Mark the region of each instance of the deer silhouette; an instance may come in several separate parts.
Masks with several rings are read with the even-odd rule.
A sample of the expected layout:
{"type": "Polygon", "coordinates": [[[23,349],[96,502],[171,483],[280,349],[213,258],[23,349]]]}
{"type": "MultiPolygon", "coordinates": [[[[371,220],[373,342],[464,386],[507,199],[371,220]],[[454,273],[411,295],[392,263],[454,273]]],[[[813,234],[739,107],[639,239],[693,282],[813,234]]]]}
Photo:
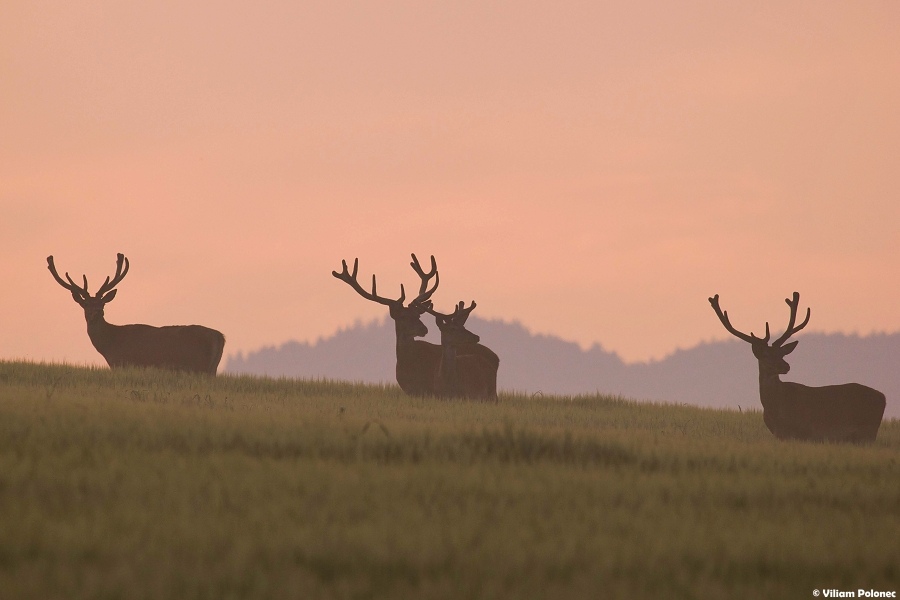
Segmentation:
{"type": "Polygon", "coordinates": [[[477,305],[473,300],[467,309],[461,300],[450,315],[429,308],[429,313],[433,315],[441,334],[442,357],[438,375],[438,394],[447,397],[461,397],[497,400],[497,375],[500,359],[493,351],[479,343],[480,337],[465,328],[467,318],[477,305]]]}
{"type": "Polygon", "coordinates": [[[104,316],[104,306],[115,298],[117,292],[115,288],[127,274],[129,267],[128,259],[121,252],[117,256],[116,273],[111,280],[109,276],[93,296],[89,293],[86,275],[83,276],[83,286],[78,286],[66,272],[66,281],[58,275],[52,255],[47,257],[48,269],[58,283],[71,292],[73,299],[83,308],[89,337],[95,348],[112,368],[128,366],[153,367],[215,375],[223,353],[225,338],[219,331],[198,325],[157,327],[141,324],[115,325],[108,323],[104,316]]]}
{"type": "Polygon", "coordinates": [[[416,338],[427,335],[428,329],[420,318],[431,306],[430,298],[439,286],[439,278],[435,258],[431,255],[431,270],[427,273],[422,269],[416,257],[413,253],[411,265],[420,278],[420,286],[418,295],[404,307],[405,291],[402,283],[400,297],[395,299],[379,296],[376,290],[376,277],[372,275],[372,290],[368,293],[357,281],[358,259],[354,259],[352,274],[348,269],[346,261],[342,260],[342,272],[332,271],[333,276],[345,282],[361,296],[366,299],[389,307],[389,316],[395,321],[396,347],[396,380],[401,389],[406,393],[413,396],[437,395],[436,382],[442,354],[440,346],[416,338]],[[433,277],[434,285],[429,289],[429,283],[433,277]]]}
{"type": "Polygon", "coordinates": [[[785,300],[790,309],[789,323],[784,333],[769,346],[770,333],[768,321],[764,339],[742,333],[731,325],[727,313],[720,308],[718,294],[708,299],[725,329],[738,338],[751,344],[752,352],[758,361],[759,371],[760,399],[763,406],[763,420],[770,432],[778,438],[811,441],[869,443],[875,441],[886,405],[885,395],[881,392],[857,383],[812,387],[792,382],[782,382],[779,376],[788,373],[790,367],[784,357],[794,350],[798,342],[785,343],[790,337],[804,328],[809,321],[811,312],[809,307],[802,324],[795,326],[800,294],[794,291],[793,298],[785,300]]]}

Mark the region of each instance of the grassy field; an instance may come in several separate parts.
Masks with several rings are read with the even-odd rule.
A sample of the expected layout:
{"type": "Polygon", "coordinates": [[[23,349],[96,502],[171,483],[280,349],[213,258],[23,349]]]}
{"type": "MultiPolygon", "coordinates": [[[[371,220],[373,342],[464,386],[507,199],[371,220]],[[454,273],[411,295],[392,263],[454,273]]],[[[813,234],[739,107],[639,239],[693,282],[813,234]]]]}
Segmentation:
{"type": "Polygon", "coordinates": [[[210,378],[143,370],[118,371],[22,363],[0,363],[0,598],[426,598],[813,598],[813,589],[900,591],[900,422],[884,422],[875,445],[868,447],[778,442],[766,431],[759,412],[730,412],[638,403],[604,396],[574,397],[502,395],[498,404],[407,398],[395,387],[228,376],[210,378]]]}

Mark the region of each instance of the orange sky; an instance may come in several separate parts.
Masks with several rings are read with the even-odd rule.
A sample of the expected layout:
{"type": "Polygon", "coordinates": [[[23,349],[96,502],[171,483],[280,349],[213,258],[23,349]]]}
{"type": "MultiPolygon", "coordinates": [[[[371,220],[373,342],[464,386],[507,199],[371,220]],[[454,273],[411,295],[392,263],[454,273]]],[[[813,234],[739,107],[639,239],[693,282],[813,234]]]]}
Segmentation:
{"type": "Polygon", "coordinates": [[[810,331],[899,331],[900,202],[900,2],[532,2],[204,2],[53,2],[6,0],[0,7],[0,262],[5,290],[0,295],[0,358],[103,363],[87,338],[81,310],[47,273],[45,257],[54,253],[60,271],[88,275],[92,290],[114,271],[116,251],[128,255],[132,267],[106,317],[113,323],[204,324],[225,332],[227,355],[293,339],[310,340],[385,313],[330,276],[342,258],[360,257],[363,277],[377,272],[382,294],[415,285],[408,253],[436,254],[442,274],[437,307],[475,298],[480,317],[522,321],[529,329],[616,351],[627,360],[648,360],[708,339],[727,337],[705,299],[717,291],[737,328],[759,331],[768,318],[777,331],[788,318],[783,299],[796,289],[813,312],[810,331]]]}

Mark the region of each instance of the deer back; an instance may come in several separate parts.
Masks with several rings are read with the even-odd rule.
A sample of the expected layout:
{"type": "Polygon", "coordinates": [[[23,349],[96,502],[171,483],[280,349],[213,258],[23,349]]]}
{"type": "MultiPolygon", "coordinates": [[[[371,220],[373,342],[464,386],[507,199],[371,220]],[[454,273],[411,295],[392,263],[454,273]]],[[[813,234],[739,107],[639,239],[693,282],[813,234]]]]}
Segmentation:
{"type": "Polygon", "coordinates": [[[483,399],[497,399],[497,376],[500,360],[494,352],[480,343],[467,347],[458,347],[455,351],[457,386],[463,397],[483,399]]]}
{"type": "Polygon", "coordinates": [[[778,438],[810,441],[868,443],[874,442],[881,423],[887,400],[882,392],[857,383],[813,387],[793,382],[781,382],[779,386],[770,393],[774,396],[767,399],[763,417],[767,428],[778,438]]]}

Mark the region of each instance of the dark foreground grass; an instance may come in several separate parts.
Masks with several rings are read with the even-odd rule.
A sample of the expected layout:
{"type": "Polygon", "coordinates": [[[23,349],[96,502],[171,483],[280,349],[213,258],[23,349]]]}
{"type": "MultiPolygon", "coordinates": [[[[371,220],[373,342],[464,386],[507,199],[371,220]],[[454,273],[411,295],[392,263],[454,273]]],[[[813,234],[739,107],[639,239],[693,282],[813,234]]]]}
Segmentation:
{"type": "Polygon", "coordinates": [[[215,379],[154,371],[92,369],[0,362],[0,598],[156,598],[811,598],[815,589],[900,591],[900,423],[886,421],[873,447],[788,443],[775,441],[762,424],[761,415],[637,403],[601,396],[569,398],[504,395],[498,404],[407,398],[395,387],[224,376],[215,379]]]}

